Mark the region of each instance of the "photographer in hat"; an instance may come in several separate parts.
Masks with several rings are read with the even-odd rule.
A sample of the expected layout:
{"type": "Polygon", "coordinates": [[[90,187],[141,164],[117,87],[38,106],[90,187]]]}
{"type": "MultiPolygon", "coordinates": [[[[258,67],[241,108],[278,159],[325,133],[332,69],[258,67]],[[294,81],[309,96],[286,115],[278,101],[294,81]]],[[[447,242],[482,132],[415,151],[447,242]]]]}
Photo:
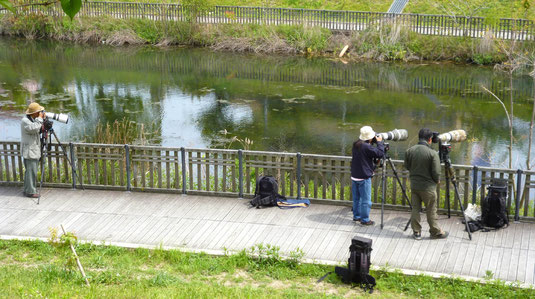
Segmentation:
{"type": "Polygon", "coordinates": [[[36,187],[37,183],[37,177],[38,165],[41,155],[40,138],[40,134],[45,116],[44,108],[34,101],[27,107],[26,114],[21,121],[21,152],[25,167],[24,180],[24,195],[28,197],[35,198],[39,197],[36,187]]]}
{"type": "Polygon", "coordinates": [[[353,221],[357,221],[364,225],[373,225],[375,222],[370,220],[369,215],[372,205],[371,198],[371,179],[374,174],[375,165],[373,160],[384,157],[384,146],[381,136],[376,136],[376,134],[370,126],[365,126],[360,129],[359,141],[354,142],[352,149],[351,171],[353,206],[353,221]],[[376,141],[376,146],[373,145],[376,141]]]}

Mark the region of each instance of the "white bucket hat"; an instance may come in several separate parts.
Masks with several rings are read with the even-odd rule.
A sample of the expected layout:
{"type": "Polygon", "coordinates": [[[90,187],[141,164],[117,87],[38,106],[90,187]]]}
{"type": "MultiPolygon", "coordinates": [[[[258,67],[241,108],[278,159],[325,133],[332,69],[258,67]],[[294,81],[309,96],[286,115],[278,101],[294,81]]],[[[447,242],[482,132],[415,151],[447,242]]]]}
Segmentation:
{"type": "Polygon", "coordinates": [[[359,139],[362,140],[369,140],[374,138],[376,134],[370,126],[365,126],[360,129],[360,134],[359,139]]]}

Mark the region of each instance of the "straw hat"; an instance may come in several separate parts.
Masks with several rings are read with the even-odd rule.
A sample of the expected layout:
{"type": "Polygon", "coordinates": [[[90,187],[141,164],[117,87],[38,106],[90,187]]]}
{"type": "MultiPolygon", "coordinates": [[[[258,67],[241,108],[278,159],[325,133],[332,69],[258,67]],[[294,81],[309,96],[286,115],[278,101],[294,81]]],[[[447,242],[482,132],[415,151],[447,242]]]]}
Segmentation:
{"type": "Polygon", "coordinates": [[[359,139],[364,140],[369,140],[374,138],[376,134],[370,126],[365,126],[360,129],[360,134],[359,139]]]}
{"type": "Polygon", "coordinates": [[[38,103],[34,102],[32,102],[28,107],[25,113],[28,115],[34,114],[35,113],[40,112],[44,110],[44,107],[40,106],[38,103]]]}

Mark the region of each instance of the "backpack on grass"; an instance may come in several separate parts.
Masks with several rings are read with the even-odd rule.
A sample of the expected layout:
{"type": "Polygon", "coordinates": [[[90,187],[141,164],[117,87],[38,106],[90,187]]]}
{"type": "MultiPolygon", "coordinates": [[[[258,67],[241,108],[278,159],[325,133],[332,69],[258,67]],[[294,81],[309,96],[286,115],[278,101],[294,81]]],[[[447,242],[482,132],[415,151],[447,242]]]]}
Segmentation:
{"type": "Polygon", "coordinates": [[[358,284],[366,291],[372,293],[376,283],[375,278],[369,274],[371,263],[372,240],[370,239],[357,236],[353,236],[349,250],[351,255],[348,259],[348,268],[339,267],[335,267],[335,273],[340,276],[343,282],[348,283],[354,283],[358,284]]]}

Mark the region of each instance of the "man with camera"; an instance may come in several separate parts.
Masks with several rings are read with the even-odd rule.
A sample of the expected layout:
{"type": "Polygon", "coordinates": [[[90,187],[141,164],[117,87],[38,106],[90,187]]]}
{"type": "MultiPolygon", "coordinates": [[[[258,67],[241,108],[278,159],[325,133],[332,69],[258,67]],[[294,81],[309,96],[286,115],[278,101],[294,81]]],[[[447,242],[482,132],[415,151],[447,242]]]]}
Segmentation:
{"type": "Polygon", "coordinates": [[[364,225],[373,225],[374,221],[370,220],[369,215],[372,206],[371,197],[371,179],[374,174],[375,164],[373,160],[383,158],[384,154],[384,147],[382,135],[377,135],[370,126],[365,126],[360,129],[359,140],[353,144],[351,166],[352,193],[353,201],[353,221],[357,221],[364,225]],[[375,142],[376,146],[372,146],[375,142]]]}
{"type": "Polygon", "coordinates": [[[405,155],[405,167],[410,174],[412,210],[411,219],[411,226],[413,230],[413,237],[417,240],[421,239],[420,209],[423,201],[426,207],[427,220],[430,228],[431,239],[446,239],[449,233],[442,231],[437,222],[437,198],[436,189],[439,182],[440,170],[441,167],[439,154],[431,148],[434,133],[426,128],[419,130],[419,143],[408,149],[405,155]]]}
{"type": "Polygon", "coordinates": [[[33,198],[37,198],[40,196],[37,191],[36,184],[37,186],[37,175],[39,160],[41,156],[40,135],[45,117],[44,107],[33,101],[28,107],[24,116],[21,121],[21,152],[25,167],[24,180],[24,195],[33,198]]]}

